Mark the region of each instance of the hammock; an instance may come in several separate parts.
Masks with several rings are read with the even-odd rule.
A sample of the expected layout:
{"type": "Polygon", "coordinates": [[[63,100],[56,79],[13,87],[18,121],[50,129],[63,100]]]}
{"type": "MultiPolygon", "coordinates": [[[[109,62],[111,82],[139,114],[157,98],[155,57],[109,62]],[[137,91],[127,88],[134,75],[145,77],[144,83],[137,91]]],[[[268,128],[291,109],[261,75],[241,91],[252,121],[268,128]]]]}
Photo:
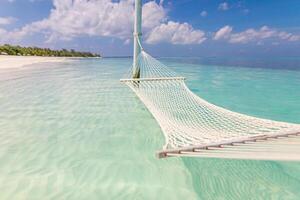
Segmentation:
{"type": "Polygon", "coordinates": [[[157,121],[161,128],[165,136],[165,144],[162,151],[158,152],[158,157],[161,158],[172,156],[194,156],[220,158],[243,159],[284,160],[300,160],[300,125],[257,118],[230,111],[212,104],[195,95],[189,89],[184,83],[185,78],[180,76],[152,57],[143,50],[140,40],[141,36],[142,8],[142,0],[135,0],[134,50],[133,61],[133,67],[121,82],[123,82],[131,88],[145,105],[157,121]]]}
{"type": "Polygon", "coordinates": [[[184,82],[185,78],[178,75],[154,58],[148,54],[141,47],[141,52],[137,58],[137,66],[139,66],[139,78],[132,78],[132,69],[121,81],[131,88],[152,114],[160,126],[165,136],[165,144],[162,151],[158,152],[158,158],[173,156],[189,156],[240,159],[284,160],[300,160],[300,125],[257,118],[230,111],[212,104],[197,96],[191,92],[184,82]]]}

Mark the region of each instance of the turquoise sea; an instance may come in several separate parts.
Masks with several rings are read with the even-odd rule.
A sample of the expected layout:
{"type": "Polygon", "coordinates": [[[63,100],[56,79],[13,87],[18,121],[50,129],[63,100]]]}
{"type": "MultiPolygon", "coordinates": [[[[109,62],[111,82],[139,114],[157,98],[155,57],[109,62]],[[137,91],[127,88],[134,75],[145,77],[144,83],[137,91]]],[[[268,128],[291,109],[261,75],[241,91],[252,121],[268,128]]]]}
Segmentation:
{"type": "MultiPolygon", "coordinates": [[[[151,115],[130,89],[118,81],[131,65],[131,58],[105,58],[103,59],[76,59],[72,62],[35,64],[21,69],[0,70],[0,200],[7,200],[98,200],[115,199],[142,200],[146,199],[195,200],[300,200],[300,163],[290,162],[232,160],[192,158],[172,158],[159,160],[155,156],[155,152],[161,149],[164,143],[164,137],[158,125],[151,115]]],[[[187,84],[194,92],[210,102],[232,110],[260,117],[291,122],[300,123],[300,58],[278,58],[261,60],[239,59],[161,58],[160,60],[182,75],[187,77],[187,84]]]]}

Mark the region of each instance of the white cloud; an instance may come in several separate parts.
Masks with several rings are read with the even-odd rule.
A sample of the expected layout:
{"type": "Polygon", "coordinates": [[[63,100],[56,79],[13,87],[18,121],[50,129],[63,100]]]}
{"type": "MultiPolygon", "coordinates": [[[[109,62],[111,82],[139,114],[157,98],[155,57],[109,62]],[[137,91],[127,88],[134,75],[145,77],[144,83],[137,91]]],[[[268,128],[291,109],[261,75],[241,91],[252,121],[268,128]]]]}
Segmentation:
{"type": "Polygon", "coordinates": [[[28,36],[32,34],[34,30],[34,26],[32,25],[28,25],[18,30],[8,31],[2,28],[2,30],[0,27],[0,43],[4,43],[6,42],[13,43],[17,41],[20,41],[24,36],[28,36]]]}
{"type": "Polygon", "coordinates": [[[277,35],[277,31],[274,30],[267,27],[268,26],[264,26],[257,30],[253,29],[248,29],[245,31],[238,33],[232,34],[230,38],[229,42],[234,43],[247,43],[253,41],[265,39],[278,36],[277,35]]]}
{"type": "Polygon", "coordinates": [[[205,34],[203,31],[199,30],[194,30],[193,27],[186,23],[183,23],[183,24],[171,21],[168,22],[168,23],[155,27],[149,34],[146,40],[147,43],[151,44],[155,44],[161,42],[166,42],[174,44],[199,44],[206,40],[205,34]]]}
{"type": "Polygon", "coordinates": [[[230,26],[224,26],[224,27],[217,31],[212,39],[217,40],[225,40],[229,42],[230,43],[239,43],[244,44],[252,42],[256,42],[256,44],[262,44],[262,41],[267,39],[291,41],[300,41],[300,35],[297,35],[283,31],[279,31],[276,29],[270,28],[266,26],[262,26],[261,28],[256,30],[256,29],[251,28],[244,31],[238,33],[234,33],[232,32],[233,28],[230,26]]]}
{"type": "Polygon", "coordinates": [[[142,19],[143,24],[143,28],[147,29],[151,29],[155,27],[160,25],[161,23],[166,21],[167,19],[167,14],[166,10],[162,7],[162,0],[158,5],[155,1],[151,1],[143,5],[143,10],[142,15],[143,21],[142,19]]]}
{"type": "Polygon", "coordinates": [[[222,2],[224,3],[219,4],[218,9],[224,11],[228,10],[229,8],[229,6],[227,2],[222,2]]]}
{"type": "Polygon", "coordinates": [[[0,25],[8,25],[14,23],[16,20],[16,18],[10,17],[0,17],[0,25]]]}
{"type": "Polygon", "coordinates": [[[36,2],[40,2],[44,0],[29,0],[29,2],[33,3],[36,2]]]}
{"type": "Polygon", "coordinates": [[[205,11],[203,11],[199,14],[203,17],[206,17],[208,14],[208,12],[204,10],[205,11]]]}
{"type": "MultiPolygon", "coordinates": [[[[51,42],[59,40],[71,40],[76,37],[81,36],[89,36],[110,37],[122,39],[126,44],[131,36],[132,38],[134,14],[134,0],[122,0],[118,1],[110,0],[53,0],[53,7],[48,18],[29,24],[20,29],[10,32],[9,36],[0,37],[0,41],[18,40],[28,35],[36,33],[42,33],[47,37],[47,42],[51,42]]],[[[182,37],[181,33],[193,37],[198,44],[200,40],[199,38],[202,33],[200,30],[195,30],[189,25],[187,23],[168,23],[167,11],[163,7],[163,0],[156,4],[156,1],[149,1],[143,5],[143,28],[147,41],[150,41],[154,39],[147,40],[147,36],[154,38],[153,37],[153,30],[156,29],[161,31],[161,37],[164,37],[164,31],[171,31],[167,29],[161,29],[164,24],[170,28],[171,24],[176,24],[177,28],[173,27],[173,31],[177,29],[180,33],[173,33],[173,40],[168,41],[177,44],[188,44],[192,39],[182,37]]],[[[158,41],[164,41],[160,39],[155,39],[158,41]]]]}
{"type": "Polygon", "coordinates": [[[50,16],[46,19],[40,22],[38,25],[41,29],[49,31],[49,41],[55,40],[61,38],[68,40],[81,35],[96,36],[110,36],[124,39],[130,35],[132,31],[133,13],[133,2],[129,0],[126,0],[118,2],[113,2],[109,0],[92,1],[84,0],[54,0],[53,4],[55,8],[51,12],[50,16]]]}
{"type": "Polygon", "coordinates": [[[287,39],[290,41],[300,41],[300,35],[293,35],[287,39]]]}
{"type": "Polygon", "coordinates": [[[232,27],[227,25],[228,26],[225,26],[217,31],[214,36],[213,38],[214,40],[225,39],[229,38],[232,31],[232,27]]]}

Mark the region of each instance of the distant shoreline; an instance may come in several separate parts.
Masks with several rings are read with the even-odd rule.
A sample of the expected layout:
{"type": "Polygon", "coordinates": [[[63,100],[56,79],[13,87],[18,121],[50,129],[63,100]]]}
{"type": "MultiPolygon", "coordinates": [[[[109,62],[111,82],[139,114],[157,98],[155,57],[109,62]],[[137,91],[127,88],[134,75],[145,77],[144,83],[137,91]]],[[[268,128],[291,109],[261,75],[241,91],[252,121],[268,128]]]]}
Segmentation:
{"type": "MultiPolygon", "coordinates": [[[[104,58],[100,56],[101,57],[83,57],[77,56],[79,57],[73,56],[45,56],[29,55],[1,55],[0,53],[0,58],[3,57],[32,57],[36,58],[34,57],[43,58],[70,58],[68,59],[77,58],[104,58]]],[[[105,58],[107,58],[106,56],[105,58]]]]}
{"type": "Polygon", "coordinates": [[[101,55],[99,54],[89,52],[75,51],[74,49],[68,50],[67,49],[55,50],[47,48],[31,47],[14,46],[14,45],[5,44],[5,45],[0,46],[0,55],[4,55],[23,56],[36,56],[55,57],[101,57],[101,55]]]}

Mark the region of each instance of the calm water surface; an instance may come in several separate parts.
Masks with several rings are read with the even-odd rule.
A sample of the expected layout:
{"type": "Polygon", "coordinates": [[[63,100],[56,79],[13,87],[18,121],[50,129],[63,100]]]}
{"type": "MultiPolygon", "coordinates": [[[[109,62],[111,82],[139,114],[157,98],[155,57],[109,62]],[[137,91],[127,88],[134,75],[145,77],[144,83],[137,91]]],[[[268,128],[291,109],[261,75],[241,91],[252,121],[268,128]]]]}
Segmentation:
{"type": "MultiPolygon", "coordinates": [[[[160,150],[165,141],[158,125],[136,96],[117,80],[130,68],[131,59],[88,59],[59,64],[55,63],[32,65],[20,70],[0,70],[0,200],[14,200],[69,199],[73,200],[102,199],[163,199],[216,200],[220,199],[237,200],[257,199],[268,200],[291,199],[296,200],[300,199],[300,163],[187,158],[155,159],[155,151],[160,150]]],[[[192,90],[205,99],[220,106],[236,111],[256,116],[277,120],[300,123],[300,66],[300,61],[295,58],[292,62],[294,67],[290,67],[291,61],[284,62],[278,67],[266,67],[241,63],[222,66],[217,62],[186,59],[165,59],[161,60],[187,78],[187,83],[192,90]]]]}

